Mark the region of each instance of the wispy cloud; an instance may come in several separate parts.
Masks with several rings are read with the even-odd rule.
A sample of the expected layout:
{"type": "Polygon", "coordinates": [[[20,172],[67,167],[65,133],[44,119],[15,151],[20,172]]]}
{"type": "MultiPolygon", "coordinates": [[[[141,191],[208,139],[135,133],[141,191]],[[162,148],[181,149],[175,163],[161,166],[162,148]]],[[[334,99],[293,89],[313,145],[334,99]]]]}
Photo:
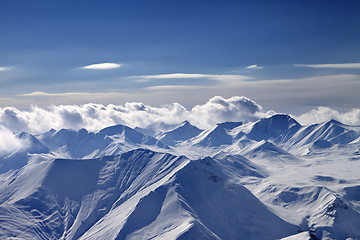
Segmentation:
{"type": "Polygon", "coordinates": [[[13,67],[0,67],[0,71],[7,71],[11,69],[13,67]]]}
{"type": "Polygon", "coordinates": [[[29,93],[23,94],[19,94],[16,96],[50,96],[48,97],[62,96],[79,95],[90,95],[95,93],[89,93],[73,92],[57,93],[48,93],[36,91],[36,92],[29,93]]]}
{"type": "Polygon", "coordinates": [[[263,67],[258,65],[249,65],[251,66],[247,66],[246,69],[263,69],[263,67]]]}
{"type": "Polygon", "coordinates": [[[336,64],[294,64],[294,66],[299,67],[319,68],[327,68],[344,69],[342,68],[351,69],[356,69],[360,68],[360,63],[340,63],[336,64]]]}
{"type": "Polygon", "coordinates": [[[130,89],[117,89],[95,92],[61,92],[49,93],[40,89],[34,89],[34,92],[30,92],[21,95],[11,96],[10,95],[0,99],[0,107],[15,106],[22,108],[29,105],[29,103],[45,107],[53,104],[57,105],[70,104],[84,104],[90,102],[106,104],[113,103],[124,103],[128,101],[144,102],[148,104],[157,105],[165,104],[163,102],[178,102],[188,107],[217,95],[227,96],[244,95],[257,100],[266,108],[270,109],[275,107],[277,111],[289,112],[293,114],[299,114],[318,106],[325,106],[333,108],[339,111],[347,111],[351,108],[358,108],[360,99],[359,93],[360,85],[360,74],[336,74],[331,75],[302,78],[266,79],[223,81],[212,80],[190,79],[187,81],[179,79],[152,80],[147,84],[138,88],[130,89]]]}
{"type": "Polygon", "coordinates": [[[169,74],[149,75],[140,76],[136,76],[130,77],[136,79],[139,81],[145,81],[153,79],[208,79],[220,81],[239,80],[247,80],[252,79],[251,77],[243,75],[239,75],[219,74],[199,74],[179,73],[173,73],[169,74]]]}
{"type": "Polygon", "coordinates": [[[148,90],[159,91],[182,90],[193,90],[201,88],[205,88],[204,86],[194,85],[160,85],[158,86],[151,86],[144,89],[148,90]]]}
{"type": "Polygon", "coordinates": [[[113,69],[118,68],[122,66],[123,66],[123,64],[115,63],[100,63],[96,64],[93,64],[82,67],[84,69],[93,69],[100,70],[113,69]]]}

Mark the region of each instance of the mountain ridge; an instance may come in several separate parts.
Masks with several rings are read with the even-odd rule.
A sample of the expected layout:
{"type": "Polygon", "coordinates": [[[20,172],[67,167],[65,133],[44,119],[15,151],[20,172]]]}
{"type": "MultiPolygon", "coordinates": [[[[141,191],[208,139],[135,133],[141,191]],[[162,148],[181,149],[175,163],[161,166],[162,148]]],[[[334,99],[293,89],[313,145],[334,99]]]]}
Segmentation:
{"type": "Polygon", "coordinates": [[[203,131],[186,121],[153,137],[123,125],[115,125],[93,132],[83,129],[77,130],[53,130],[37,135],[22,133],[15,136],[25,145],[14,152],[0,156],[0,219],[2,223],[0,238],[45,239],[99,239],[105,236],[109,239],[148,239],[152,238],[181,239],[240,239],[279,239],[289,237],[305,237],[313,236],[319,239],[333,239],[360,238],[360,233],[356,227],[360,221],[360,200],[356,191],[360,185],[357,170],[360,166],[359,147],[360,127],[349,126],[333,120],[309,126],[302,126],[288,115],[282,114],[252,122],[224,122],[203,131]]]}

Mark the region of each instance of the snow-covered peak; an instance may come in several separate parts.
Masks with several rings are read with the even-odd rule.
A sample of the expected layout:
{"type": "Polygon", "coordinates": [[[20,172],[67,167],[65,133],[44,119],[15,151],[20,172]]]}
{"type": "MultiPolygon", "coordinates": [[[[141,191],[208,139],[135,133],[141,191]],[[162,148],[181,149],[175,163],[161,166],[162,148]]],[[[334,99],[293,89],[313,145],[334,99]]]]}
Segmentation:
{"type": "Polygon", "coordinates": [[[242,125],[244,123],[240,122],[222,122],[224,123],[219,123],[217,124],[218,126],[223,128],[226,129],[233,129],[242,125]]]}
{"type": "Polygon", "coordinates": [[[257,141],[270,139],[275,142],[285,142],[289,140],[301,127],[301,126],[296,120],[285,114],[278,114],[271,117],[258,120],[252,127],[251,131],[246,135],[251,139],[257,140],[257,141]]]}
{"type": "Polygon", "coordinates": [[[176,128],[170,131],[164,133],[160,138],[161,141],[167,144],[172,146],[176,145],[176,144],[190,139],[200,134],[203,130],[200,129],[195,126],[191,125],[188,121],[184,121],[176,128]]]}

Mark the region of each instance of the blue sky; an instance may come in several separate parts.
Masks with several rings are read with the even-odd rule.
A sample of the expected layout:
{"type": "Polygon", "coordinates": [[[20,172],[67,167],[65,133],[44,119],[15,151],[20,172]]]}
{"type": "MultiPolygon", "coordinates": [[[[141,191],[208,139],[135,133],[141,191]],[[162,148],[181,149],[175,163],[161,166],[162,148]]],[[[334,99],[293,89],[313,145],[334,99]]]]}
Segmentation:
{"type": "Polygon", "coordinates": [[[326,106],[345,111],[360,106],[360,76],[360,1],[144,1],[35,1],[5,0],[0,2],[0,106],[26,107],[31,104],[43,106],[51,104],[115,103],[119,104],[128,101],[135,101],[158,105],[177,101],[187,107],[201,103],[216,95],[227,97],[238,95],[246,96],[258,102],[265,108],[296,113],[300,113],[317,106],[326,106]]]}

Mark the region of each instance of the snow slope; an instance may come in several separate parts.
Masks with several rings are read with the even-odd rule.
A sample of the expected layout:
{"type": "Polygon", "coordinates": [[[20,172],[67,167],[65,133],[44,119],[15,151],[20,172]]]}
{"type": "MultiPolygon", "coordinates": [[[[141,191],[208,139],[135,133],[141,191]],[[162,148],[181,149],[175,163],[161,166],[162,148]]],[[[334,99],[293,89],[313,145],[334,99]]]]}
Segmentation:
{"type": "Polygon", "coordinates": [[[24,145],[14,152],[0,155],[0,239],[248,239],[360,239],[360,141],[360,127],[349,126],[333,120],[309,126],[302,126],[289,116],[282,114],[247,123],[235,122],[220,123],[209,129],[201,130],[187,122],[169,128],[165,131],[159,131],[160,123],[146,129],[132,128],[122,125],[111,126],[96,132],[90,132],[85,129],[77,131],[67,129],[53,130],[35,136],[25,132],[15,135],[24,145]]]}
{"type": "Polygon", "coordinates": [[[176,128],[170,131],[165,132],[159,139],[163,142],[169,145],[173,146],[177,144],[190,139],[198,135],[203,131],[201,130],[195,126],[191,125],[188,121],[185,121],[176,128]]]}

